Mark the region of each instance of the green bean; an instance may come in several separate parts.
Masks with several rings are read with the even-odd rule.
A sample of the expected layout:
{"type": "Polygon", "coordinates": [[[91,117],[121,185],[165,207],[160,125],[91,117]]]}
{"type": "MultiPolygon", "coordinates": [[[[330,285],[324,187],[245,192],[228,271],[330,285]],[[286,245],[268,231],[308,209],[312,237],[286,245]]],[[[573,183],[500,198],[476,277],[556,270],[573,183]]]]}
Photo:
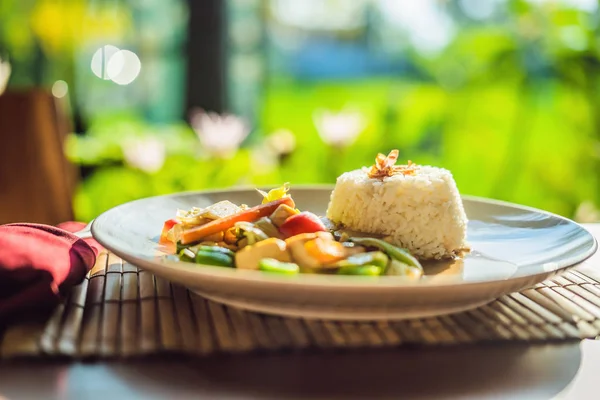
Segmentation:
{"type": "Polygon", "coordinates": [[[385,253],[378,251],[374,251],[376,252],[359,253],[348,257],[348,258],[336,262],[331,266],[343,267],[347,267],[369,265],[379,266],[379,267],[383,268],[387,265],[389,260],[385,253]]]}
{"type": "Polygon", "coordinates": [[[183,248],[179,253],[179,257],[181,261],[192,262],[194,262],[195,257],[195,253],[188,248],[183,248]]]}
{"type": "Polygon", "coordinates": [[[282,262],[272,258],[264,258],[259,261],[259,270],[267,272],[272,272],[286,274],[290,275],[299,273],[300,269],[298,265],[294,263],[282,262]]]}
{"type": "Polygon", "coordinates": [[[406,250],[395,246],[383,240],[379,239],[372,238],[352,237],[349,241],[368,247],[375,247],[379,249],[384,252],[393,259],[397,260],[406,264],[410,266],[415,267],[421,270],[423,269],[419,261],[406,250]]]}
{"type": "Polygon", "coordinates": [[[233,258],[235,257],[235,252],[227,248],[218,246],[213,246],[201,245],[199,246],[195,246],[190,248],[190,250],[194,251],[196,253],[199,251],[205,251],[221,253],[233,258]]]}
{"type": "Polygon", "coordinates": [[[360,266],[349,266],[343,267],[338,270],[338,274],[343,275],[352,275],[373,276],[378,276],[382,274],[383,268],[379,266],[375,265],[362,265],[360,266]]]}
{"type": "Polygon", "coordinates": [[[230,267],[234,267],[234,263],[233,258],[228,255],[224,253],[219,251],[199,250],[196,254],[195,258],[195,262],[199,264],[204,264],[217,266],[230,267]]]}

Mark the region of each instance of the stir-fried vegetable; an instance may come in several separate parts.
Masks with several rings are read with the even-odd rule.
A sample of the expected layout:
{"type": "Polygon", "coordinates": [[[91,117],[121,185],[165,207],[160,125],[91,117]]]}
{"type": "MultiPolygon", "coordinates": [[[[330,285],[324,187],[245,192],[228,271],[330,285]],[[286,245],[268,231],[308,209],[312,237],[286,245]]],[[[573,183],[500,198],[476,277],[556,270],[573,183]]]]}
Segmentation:
{"type": "Polygon", "coordinates": [[[305,233],[294,236],[290,238],[286,239],[286,244],[295,262],[297,262],[302,268],[318,268],[324,265],[316,258],[312,256],[306,249],[305,244],[310,241],[319,238],[327,240],[333,240],[333,236],[328,232],[318,232],[314,233],[305,233]]]}
{"type": "Polygon", "coordinates": [[[292,260],[286,247],[286,243],[282,240],[275,238],[269,238],[253,245],[249,245],[238,251],[235,255],[235,263],[238,268],[259,270],[260,260],[267,258],[271,258],[283,262],[291,262],[292,260]]]}
{"type": "Polygon", "coordinates": [[[186,227],[191,227],[201,225],[211,221],[229,216],[241,212],[242,208],[227,200],[224,200],[203,209],[195,207],[188,211],[184,210],[178,210],[176,219],[186,227]]]}
{"type": "Polygon", "coordinates": [[[299,214],[298,210],[288,206],[289,205],[282,204],[272,213],[270,217],[269,217],[274,225],[279,228],[288,218],[294,215],[299,214]]]}
{"type": "Polygon", "coordinates": [[[199,250],[196,254],[195,258],[195,262],[199,264],[215,265],[217,266],[234,267],[234,262],[233,258],[223,253],[214,251],[204,250],[199,250]]]}
{"type": "Polygon", "coordinates": [[[214,204],[206,208],[202,214],[201,213],[202,217],[212,220],[223,218],[236,214],[242,211],[242,208],[231,202],[226,200],[214,204]]]}
{"type": "Polygon", "coordinates": [[[380,249],[394,259],[402,262],[410,266],[412,266],[422,270],[422,267],[419,261],[408,252],[405,250],[397,247],[380,239],[362,237],[360,238],[354,237],[349,240],[355,243],[361,245],[368,247],[374,247],[380,249]]]}
{"type": "Polygon", "coordinates": [[[179,251],[180,260],[190,262],[195,262],[195,253],[188,248],[183,248],[183,249],[179,251]]]}
{"type": "Polygon", "coordinates": [[[413,278],[418,278],[422,276],[423,272],[422,270],[416,267],[408,265],[400,261],[392,259],[389,263],[384,275],[407,276],[413,278]]]}
{"type": "Polygon", "coordinates": [[[194,246],[187,248],[190,250],[197,253],[199,251],[206,251],[220,253],[224,254],[230,257],[235,257],[235,252],[232,251],[226,248],[219,246],[215,246],[197,245],[199,246],[194,246]]]}
{"type": "Polygon", "coordinates": [[[175,225],[179,223],[177,219],[170,219],[166,221],[165,221],[159,240],[159,242],[164,244],[172,241],[172,238],[170,234],[172,231],[175,225]]]}
{"type": "Polygon", "coordinates": [[[234,267],[234,261],[235,253],[225,248],[218,246],[205,246],[201,245],[187,248],[185,248],[179,253],[182,260],[193,262],[200,264],[229,267],[234,267]]]}
{"type": "Polygon", "coordinates": [[[293,215],[286,219],[284,223],[280,225],[279,230],[286,237],[291,237],[303,233],[323,232],[327,231],[326,227],[315,214],[308,212],[301,212],[301,213],[293,215]]]}
{"type": "Polygon", "coordinates": [[[382,267],[378,266],[370,265],[363,266],[351,266],[343,267],[338,270],[338,274],[343,275],[354,275],[373,276],[377,276],[381,275],[382,271],[382,267]]]}
{"type": "Polygon", "coordinates": [[[223,231],[219,231],[219,232],[214,233],[203,238],[202,240],[208,242],[222,242],[224,238],[224,233],[223,231]]]}
{"type": "Polygon", "coordinates": [[[309,241],[304,244],[304,247],[308,255],[309,255],[315,259],[321,264],[328,264],[343,259],[346,255],[346,248],[340,243],[333,240],[329,240],[317,237],[317,238],[309,241]]]}
{"type": "Polygon", "coordinates": [[[359,254],[354,255],[347,258],[339,261],[334,264],[334,266],[339,267],[355,267],[368,265],[372,265],[377,266],[383,268],[387,266],[389,260],[387,256],[383,252],[378,251],[374,252],[370,252],[359,254]]]}
{"type": "Polygon", "coordinates": [[[202,213],[203,214],[205,210],[201,208],[194,207],[189,210],[178,210],[176,214],[176,220],[184,226],[188,227],[201,225],[210,221],[210,219],[203,217],[202,213]]]}
{"type": "Polygon", "coordinates": [[[268,239],[270,237],[266,233],[253,224],[249,222],[241,221],[243,222],[236,222],[235,226],[243,237],[247,238],[247,245],[251,245],[257,242],[268,239]]]}
{"type": "Polygon", "coordinates": [[[283,186],[271,190],[267,193],[261,190],[257,189],[258,192],[264,197],[262,203],[264,204],[287,197],[291,197],[288,193],[290,186],[289,182],[285,182],[283,186]]]}
{"type": "Polygon", "coordinates": [[[177,218],[166,221],[160,237],[161,241],[176,243],[179,260],[200,264],[256,270],[282,274],[315,273],[374,276],[387,275],[397,275],[418,278],[423,275],[423,269],[418,260],[405,250],[365,233],[347,231],[340,235],[341,230],[330,221],[309,212],[301,212],[295,208],[295,203],[288,193],[290,187],[288,183],[267,193],[259,191],[263,196],[263,204],[250,208],[244,205],[238,206],[228,201],[222,201],[204,209],[194,208],[189,211],[178,211],[177,218]]]}
{"type": "Polygon", "coordinates": [[[232,228],[238,222],[252,222],[269,215],[281,204],[285,204],[291,207],[295,205],[291,197],[286,197],[267,203],[259,205],[229,216],[215,220],[206,224],[182,232],[180,240],[182,244],[188,244],[196,242],[212,234],[232,228]]]}
{"type": "Polygon", "coordinates": [[[238,240],[238,229],[234,227],[229,229],[228,229],[224,232],[223,241],[228,244],[231,245],[235,244],[238,240]]]}
{"type": "Polygon", "coordinates": [[[265,258],[259,261],[259,270],[269,272],[273,272],[285,274],[295,274],[299,273],[299,267],[296,263],[282,262],[272,258],[265,258]]]}
{"type": "Polygon", "coordinates": [[[278,238],[283,238],[277,227],[273,223],[269,217],[263,217],[254,223],[254,225],[268,236],[278,238]]]}

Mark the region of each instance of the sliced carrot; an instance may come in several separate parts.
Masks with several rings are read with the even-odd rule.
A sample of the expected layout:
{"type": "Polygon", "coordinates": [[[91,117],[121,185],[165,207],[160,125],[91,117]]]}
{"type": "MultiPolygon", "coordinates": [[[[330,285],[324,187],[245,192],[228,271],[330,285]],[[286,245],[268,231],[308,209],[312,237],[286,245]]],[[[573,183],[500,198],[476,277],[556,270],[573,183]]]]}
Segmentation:
{"type": "Polygon", "coordinates": [[[282,203],[294,208],[295,204],[291,197],[286,197],[268,203],[262,204],[229,216],[212,221],[204,225],[183,231],[180,240],[182,244],[188,244],[196,242],[209,235],[229,229],[234,226],[237,222],[253,222],[263,217],[271,215],[282,203]]]}

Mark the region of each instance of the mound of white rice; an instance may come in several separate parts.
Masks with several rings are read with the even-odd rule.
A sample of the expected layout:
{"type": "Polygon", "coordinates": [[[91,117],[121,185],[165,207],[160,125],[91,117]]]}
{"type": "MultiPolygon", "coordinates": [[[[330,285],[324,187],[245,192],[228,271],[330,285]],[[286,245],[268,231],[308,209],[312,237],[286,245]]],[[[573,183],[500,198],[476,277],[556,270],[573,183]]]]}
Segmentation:
{"type": "Polygon", "coordinates": [[[467,219],[457,187],[450,171],[430,166],[418,166],[414,175],[397,174],[390,177],[378,178],[370,178],[364,169],[347,172],[340,176],[332,193],[326,216],[334,222],[339,223],[349,230],[388,236],[393,244],[407,249],[419,259],[436,259],[449,258],[461,253],[466,247],[466,237],[467,219]]]}

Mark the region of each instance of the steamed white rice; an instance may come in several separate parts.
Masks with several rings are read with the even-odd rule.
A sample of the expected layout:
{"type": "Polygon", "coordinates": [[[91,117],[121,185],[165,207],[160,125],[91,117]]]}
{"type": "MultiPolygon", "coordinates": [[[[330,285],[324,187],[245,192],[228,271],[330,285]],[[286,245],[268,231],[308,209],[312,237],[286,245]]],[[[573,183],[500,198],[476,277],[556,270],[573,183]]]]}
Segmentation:
{"type": "Polygon", "coordinates": [[[405,248],[420,259],[436,259],[449,258],[461,253],[467,247],[466,240],[467,219],[456,184],[450,171],[430,166],[418,166],[415,175],[398,174],[390,177],[380,178],[370,178],[364,169],[347,172],[340,176],[332,193],[327,212],[328,218],[350,230],[389,236],[390,242],[398,246],[405,248]]]}

